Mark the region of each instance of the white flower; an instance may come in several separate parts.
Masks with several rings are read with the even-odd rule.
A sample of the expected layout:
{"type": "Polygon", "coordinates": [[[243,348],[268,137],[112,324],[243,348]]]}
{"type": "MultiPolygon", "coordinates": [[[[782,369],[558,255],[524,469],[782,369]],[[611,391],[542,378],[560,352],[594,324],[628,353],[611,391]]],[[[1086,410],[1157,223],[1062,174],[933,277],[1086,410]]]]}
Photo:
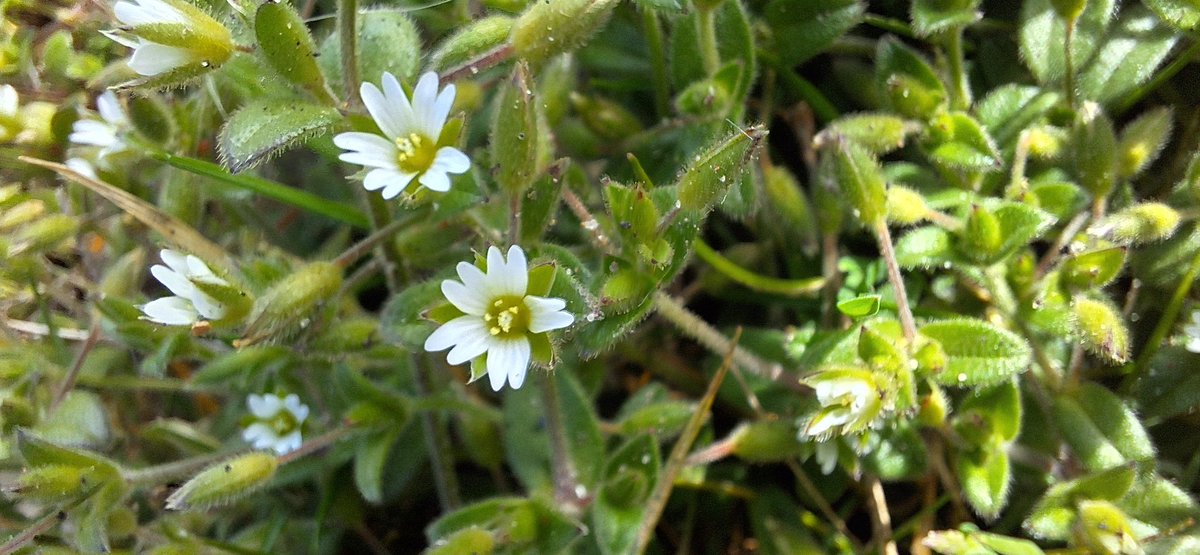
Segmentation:
{"type": "Polygon", "coordinates": [[[229,286],[228,282],[216,276],[204,262],[192,255],[187,255],[164,248],[159,254],[167,266],[155,265],[151,267],[151,274],[175,295],[166,297],[149,302],[141,307],[145,319],[167,325],[193,325],[202,318],[208,320],[219,320],[225,316],[227,309],[225,305],[201,289],[198,284],[229,286]]]}
{"type": "Polygon", "coordinates": [[[818,412],[809,422],[804,431],[808,436],[823,436],[838,426],[843,433],[864,428],[880,410],[880,393],[871,374],[867,371],[855,369],[834,369],[824,371],[806,380],[807,384],[815,390],[817,399],[822,408],[818,412]]]}
{"type": "Polygon", "coordinates": [[[335,145],[348,151],[339,156],[342,161],[372,168],[363,181],[364,187],[371,191],[381,190],[385,199],[394,198],[409,187],[414,180],[430,190],[444,192],[450,189],[449,174],[460,174],[470,169],[470,160],[462,151],[450,146],[439,146],[440,137],[455,97],[455,87],[451,83],[438,92],[438,78],[435,72],[427,72],[420,79],[414,89],[411,103],[395,77],[389,73],[382,74],[383,92],[372,83],[364,82],[359,90],[364,104],[384,136],[360,132],[341,133],[334,138],[335,145]]]}
{"type": "Polygon", "coordinates": [[[301,403],[296,394],[290,394],[282,399],[275,394],[256,395],[252,394],[247,397],[247,404],[255,420],[242,431],[242,438],[257,449],[271,449],[281,455],[297,449],[302,443],[301,428],[309,413],[309,407],[301,403]]]}
{"type": "Polygon", "coordinates": [[[97,108],[101,119],[80,119],[75,122],[69,140],[75,143],[102,147],[99,156],[101,158],[125,148],[125,146],[119,135],[131,124],[118,99],[112,91],[105,91],[96,100],[97,108]]]}
{"type": "Polygon", "coordinates": [[[76,172],[92,179],[98,179],[98,178],[95,168],[90,162],[85,159],[77,157],[73,157],[64,161],[64,165],[76,172]]]}
{"type": "Polygon", "coordinates": [[[5,84],[0,86],[0,117],[5,118],[16,118],[19,106],[19,96],[17,90],[11,85],[5,84]]]}
{"type": "Polygon", "coordinates": [[[424,346],[427,351],[439,351],[452,347],[447,356],[447,362],[455,366],[486,354],[486,372],[493,390],[499,391],[507,380],[514,389],[522,386],[531,357],[530,335],[568,327],[575,318],[564,310],[567,304],[561,299],[528,295],[529,276],[525,254],[519,246],[510,247],[506,259],[494,245],[488,250],[486,274],[474,265],[461,261],[456,268],[461,281],[443,280],[441,288],[447,300],[464,314],[445,323],[428,337],[424,346]]]}
{"type": "Polygon", "coordinates": [[[1183,330],[1187,339],[1185,347],[1188,351],[1195,353],[1200,353],[1200,310],[1192,312],[1190,323],[1184,326],[1183,330]]]}
{"type": "Polygon", "coordinates": [[[180,1],[148,0],[123,0],[115,3],[114,10],[117,19],[134,33],[132,37],[119,32],[101,31],[106,37],[135,50],[127,65],[138,74],[147,77],[162,74],[188,65],[199,64],[205,67],[215,67],[228,59],[234,49],[229,31],[201,10],[180,1]],[[138,27],[154,26],[157,40],[178,43],[168,45],[137,36],[138,27]]]}

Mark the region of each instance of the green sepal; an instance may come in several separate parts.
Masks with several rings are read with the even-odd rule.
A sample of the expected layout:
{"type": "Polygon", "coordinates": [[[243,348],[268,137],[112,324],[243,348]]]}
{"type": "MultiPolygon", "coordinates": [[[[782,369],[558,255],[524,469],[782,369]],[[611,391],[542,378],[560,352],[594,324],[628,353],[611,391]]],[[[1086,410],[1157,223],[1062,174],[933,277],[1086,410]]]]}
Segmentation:
{"type": "Polygon", "coordinates": [[[1007,504],[1010,491],[1011,470],[1006,443],[997,436],[976,450],[960,451],[957,461],[959,479],[962,486],[963,495],[974,510],[985,519],[993,520],[1007,504]]]}
{"type": "Polygon", "coordinates": [[[926,149],[934,163],[946,168],[959,171],[992,172],[1002,169],[1000,154],[993,140],[976,120],[968,114],[963,112],[940,113],[932,119],[926,129],[926,149]]]}
{"type": "Polygon", "coordinates": [[[947,97],[945,87],[929,63],[916,51],[902,44],[899,40],[889,36],[879,41],[875,55],[876,65],[876,81],[886,105],[907,118],[926,120],[944,107],[947,97]]]}
{"type": "Polygon", "coordinates": [[[978,262],[985,262],[994,259],[999,252],[1004,238],[1000,226],[999,220],[990,211],[973,204],[959,236],[959,254],[978,262]]]}
{"type": "Polygon", "coordinates": [[[1099,105],[1088,101],[1079,109],[1072,132],[1072,146],[1074,157],[1075,171],[1079,184],[1092,195],[1094,200],[1106,198],[1117,184],[1118,156],[1117,141],[1111,120],[1105,115],[1099,105]]]}
{"type": "Polygon", "coordinates": [[[510,38],[515,56],[523,59],[533,66],[539,66],[556,55],[571,51],[583,45],[606,24],[618,2],[617,0],[557,0],[553,2],[532,2],[527,10],[513,23],[510,38]]]}
{"type": "Polygon", "coordinates": [[[554,349],[549,337],[548,333],[535,334],[531,333],[527,337],[530,344],[532,361],[538,364],[549,366],[554,360],[554,349]]]}
{"type": "Polygon", "coordinates": [[[459,308],[448,302],[439,305],[431,309],[424,314],[424,317],[439,324],[444,324],[465,314],[459,308]]]}
{"type": "Polygon", "coordinates": [[[537,265],[528,270],[528,277],[527,294],[542,297],[547,296],[553,286],[557,273],[557,264],[551,262],[537,265]]]}
{"type": "Polygon", "coordinates": [[[1053,414],[1059,430],[1068,445],[1086,469],[1093,471],[1104,470],[1124,464],[1126,459],[1097,426],[1076,399],[1064,395],[1054,399],[1053,414]]]}
{"type": "Polygon", "coordinates": [[[860,327],[858,346],[858,356],[870,367],[890,373],[894,373],[904,368],[906,357],[897,343],[897,338],[891,337],[874,330],[865,325],[860,327]]]}
{"type": "Polygon", "coordinates": [[[497,96],[490,136],[491,142],[491,158],[497,167],[494,173],[495,179],[508,195],[518,196],[531,186],[539,173],[539,135],[540,103],[534,101],[528,64],[517,63],[509,80],[504,81],[497,96]]]}
{"type": "Polygon", "coordinates": [[[823,138],[833,135],[839,135],[855,142],[877,155],[885,154],[904,146],[906,136],[914,130],[915,126],[894,114],[866,112],[844,116],[833,121],[818,137],[823,138]]]}
{"type": "Polygon", "coordinates": [[[1128,359],[1131,345],[1129,331],[1119,310],[1109,299],[1101,297],[1092,297],[1081,294],[1072,299],[1071,308],[1075,334],[1086,350],[1112,364],[1121,364],[1128,359]]]}
{"type": "Polygon", "coordinates": [[[833,138],[834,143],[825,152],[832,166],[834,178],[858,219],[868,228],[884,223],[886,216],[886,182],[879,163],[867,149],[843,137],[833,138]]]}

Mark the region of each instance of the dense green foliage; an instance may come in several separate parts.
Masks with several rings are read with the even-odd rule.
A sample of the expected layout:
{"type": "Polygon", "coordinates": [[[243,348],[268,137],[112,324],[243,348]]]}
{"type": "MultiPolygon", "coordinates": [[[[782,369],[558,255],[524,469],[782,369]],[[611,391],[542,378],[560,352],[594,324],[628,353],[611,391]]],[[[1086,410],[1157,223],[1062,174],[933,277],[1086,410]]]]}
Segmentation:
{"type": "Polygon", "coordinates": [[[1197,503],[1200,312],[1192,287],[1200,270],[1200,111],[1196,102],[1199,8],[1194,0],[484,0],[288,0],[0,0],[0,486],[0,551],[171,553],[702,553],[1183,554],[1200,552],[1197,503]]]}

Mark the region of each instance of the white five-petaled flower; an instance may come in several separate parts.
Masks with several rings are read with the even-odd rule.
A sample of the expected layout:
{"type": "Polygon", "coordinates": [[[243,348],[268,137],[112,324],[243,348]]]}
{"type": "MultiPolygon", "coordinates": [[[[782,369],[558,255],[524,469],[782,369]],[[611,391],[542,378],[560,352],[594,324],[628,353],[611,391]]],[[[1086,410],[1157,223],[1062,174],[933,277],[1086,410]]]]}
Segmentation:
{"type": "Polygon", "coordinates": [[[256,395],[252,394],[247,397],[247,404],[254,418],[253,422],[242,431],[242,438],[257,449],[271,449],[281,456],[298,448],[302,442],[302,426],[309,413],[309,407],[301,403],[297,394],[290,394],[282,399],[274,394],[256,395]]]}
{"type": "Polygon", "coordinates": [[[515,389],[523,384],[531,356],[531,337],[568,326],[574,322],[574,316],[565,311],[566,303],[563,299],[528,295],[529,275],[525,254],[519,246],[510,247],[506,259],[497,247],[493,246],[488,249],[486,274],[476,266],[461,261],[456,268],[461,281],[443,280],[441,288],[447,300],[464,314],[445,323],[428,337],[424,346],[427,351],[439,351],[452,347],[447,356],[447,363],[455,365],[474,360],[486,354],[486,372],[493,390],[499,391],[507,381],[515,389]]]}
{"type": "Polygon", "coordinates": [[[219,320],[226,315],[227,307],[222,303],[201,289],[198,285],[229,286],[228,282],[215,275],[209,267],[199,258],[164,248],[159,254],[166,265],[155,265],[151,267],[151,274],[175,295],[157,299],[146,304],[141,307],[145,319],[167,325],[192,325],[202,319],[209,320],[219,320]]]}
{"type": "Polygon", "coordinates": [[[197,64],[204,67],[215,67],[229,58],[233,50],[232,36],[227,29],[203,11],[180,0],[121,0],[114,5],[114,13],[117,19],[132,32],[133,36],[111,31],[102,31],[108,38],[135,50],[127,65],[140,75],[149,77],[166,73],[187,66],[197,64]],[[156,39],[152,40],[138,35],[140,27],[156,39]]]}
{"type": "Polygon", "coordinates": [[[861,429],[870,423],[878,413],[881,407],[880,393],[873,376],[867,371],[855,369],[835,369],[824,371],[804,381],[814,390],[821,409],[809,421],[803,432],[810,436],[824,436],[839,426],[842,433],[861,429]]]}
{"type": "Polygon", "coordinates": [[[371,168],[362,183],[370,191],[382,190],[384,199],[392,199],[410,187],[413,181],[433,191],[447,192],[451,184],[448,174],[464,174],[470,167],[470,159],[457,148],[442,145],[442,131],[455,98],[455,87],[451,83],[438,92],[438,75],[427,71],[414,88],[411,102],[395,77],[387,72],[382,77],[383,91],[367,81],[361,85],[360,94],[364,105],[384,135],[356,132],[341,133],[334,138],[335,145],[347,151],[338,157],[343,161],[371,168]]]}
{"type": "Polygon", "coordinates": [[[1192,312],[1190,323],[1184,326],[1183,330],[1186,336],[1186,341],[1185,348],[1189,351],[1195,353],[1200,353],[1200,309],[1192,312]]]}
{"type": "Polygon", "coordinates": [[[109,154],[122,150],[125,146],[120,136],[130,124],[129,120],[116,95],[111,91],[106,91],[97,97],[96,104],[101,120],[89,119],[80,119],[75,122],[69,140],[74,143],[101,147],[99,158],[103,158],[109,154]]]}
{"type": "Polygon", "coordinates": [[[19,107],[19,96],[17,90],[11,84],[0,85],[0,118],[16,118],[19,107]]]}

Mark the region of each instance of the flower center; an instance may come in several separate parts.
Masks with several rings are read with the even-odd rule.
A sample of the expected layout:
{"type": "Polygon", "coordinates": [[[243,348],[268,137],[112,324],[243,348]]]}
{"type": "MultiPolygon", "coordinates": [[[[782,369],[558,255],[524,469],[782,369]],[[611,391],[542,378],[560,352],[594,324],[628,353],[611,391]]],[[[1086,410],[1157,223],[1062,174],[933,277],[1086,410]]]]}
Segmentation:
{"type": "Polygon", "coordinates": [[[436,156],[437,148],[435,141],[414,132],[405,137],[396,138],[395,143],[398,150],[397,163],[401,170],[406,172],[417,173],[423,172],[431,166],[436,156]]]}
{"type": "Polygon", "coordinates": [[[484,319],[487,324],[490,335],[508,338],[523,335],[527,332],[529,325],[529,311],[523,301],[523,297],[511,296],[505,296],[495,300],[484,314],[484,319]]]}
{"type": "Polygon", "coordinates": [[[269,421],[265,423],[279,436],[283,436],[290,433],[296,429],[298,425],[296,418],[287,410],[282,410],[269,421]]]}

